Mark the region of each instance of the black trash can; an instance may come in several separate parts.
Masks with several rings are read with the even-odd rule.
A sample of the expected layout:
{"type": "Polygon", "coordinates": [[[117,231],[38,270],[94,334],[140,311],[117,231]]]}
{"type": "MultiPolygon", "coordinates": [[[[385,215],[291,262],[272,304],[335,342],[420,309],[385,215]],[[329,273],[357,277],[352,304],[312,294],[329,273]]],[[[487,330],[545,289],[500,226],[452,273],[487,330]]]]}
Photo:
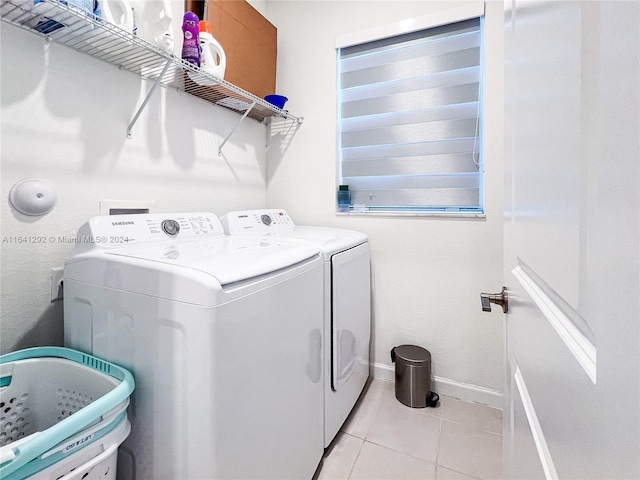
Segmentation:
{"type": "Polygon", "coordinates": [[[391,361],[396,363],[395,374],[395,395],[398,401],[408,406],[416,408],[433,407],[437,406],[439,396],[431,390],[431,355],[429,351],[421,347],[412,345],[402,345],[391,349],[391,361]]]}

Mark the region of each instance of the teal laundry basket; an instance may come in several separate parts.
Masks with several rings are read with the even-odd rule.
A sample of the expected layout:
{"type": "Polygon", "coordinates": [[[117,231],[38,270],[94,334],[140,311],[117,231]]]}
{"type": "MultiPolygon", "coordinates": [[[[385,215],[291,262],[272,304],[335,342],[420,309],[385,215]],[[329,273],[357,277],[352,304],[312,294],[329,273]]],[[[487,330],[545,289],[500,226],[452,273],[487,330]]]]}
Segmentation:
{"type": "Polygon", "coordinates": [[[130,396],[134,389],[134,378],[126,369],[84,353],[61,347],[40,347],[23,350],[0,356],[0,477],[4,480],[60,478],[66,480],[98,478],[98,474],[88,475],[98,464],[105,467],[99,478],[115,478],[117,447],[128,435],[130,428],[126,412],[130,396]]]}

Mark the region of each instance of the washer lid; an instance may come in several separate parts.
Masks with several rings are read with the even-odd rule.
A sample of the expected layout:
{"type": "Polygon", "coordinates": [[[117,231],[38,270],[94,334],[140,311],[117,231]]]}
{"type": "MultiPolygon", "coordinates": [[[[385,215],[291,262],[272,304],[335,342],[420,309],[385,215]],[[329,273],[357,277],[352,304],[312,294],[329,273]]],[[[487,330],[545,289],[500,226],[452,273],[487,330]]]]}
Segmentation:
{"type": "Polygon", "coordinates": [[[431,362],[431,355],[429,351],[421,347],[412,345],[400,345],[402,346],[395,347],[394,350],[396,357],[396,362],[399,361],[416,366],[420,366],[429,365],[431,362]]]}
{"type": "Polygon", "coordinates": [[[242,238],[222,236],[214,239],[179,242],[167,242],[141,247],[116,249],[106,252],[107,256],[119,257],[124,263],[129,259],[152,261],[200,271],[214,276],[222,286],[268,274],[318,256],[318,250],[310,245],[300,245],[286,244],[275,241],[266,241],[255,238],[242,238]]]}

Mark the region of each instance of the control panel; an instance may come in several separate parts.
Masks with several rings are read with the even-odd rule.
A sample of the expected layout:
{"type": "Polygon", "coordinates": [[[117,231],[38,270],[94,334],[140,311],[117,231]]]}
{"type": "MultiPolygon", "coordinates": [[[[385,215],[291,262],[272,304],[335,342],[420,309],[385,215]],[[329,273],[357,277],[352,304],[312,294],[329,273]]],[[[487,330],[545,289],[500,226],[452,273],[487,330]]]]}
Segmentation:
{"type": "Polygon", "coordinates": [[[241,236],[285,236],[290,234],[295,228],[295,224],[287,213],[281,209],[262,209],[258,210],[239,211],[231,212],[221,218],[225,231],[228,235],[241,236]]]}
{"type": "Polygon", "coordinates": [[[224,231],[218,217],[212,213],[206,212],[189,213],[145,214],[101,216],[95,217],[81,227],[78,233],[76,243],[109,248],[170,239],[182,240],[224,235],[224,231]]]}

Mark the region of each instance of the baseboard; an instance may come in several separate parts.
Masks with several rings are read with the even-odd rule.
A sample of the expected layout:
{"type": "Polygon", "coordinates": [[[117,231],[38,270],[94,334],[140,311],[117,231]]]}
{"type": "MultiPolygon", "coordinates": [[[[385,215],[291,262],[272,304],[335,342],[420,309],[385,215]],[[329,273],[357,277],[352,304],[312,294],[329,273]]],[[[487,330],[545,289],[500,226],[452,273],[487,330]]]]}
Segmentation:
{"type": "MultiPolygon", "coordinates": [[[[471,384],[464,383],[441,377],[434,376],[434,389],[437,393],[497,408],[503,409],[503,394],[499,391],[471,384]]],[[[374,377],[392,382],[395,382],[395,367],[383,364],[375,363],[371,365],[371,371],[374,377]]]]}

